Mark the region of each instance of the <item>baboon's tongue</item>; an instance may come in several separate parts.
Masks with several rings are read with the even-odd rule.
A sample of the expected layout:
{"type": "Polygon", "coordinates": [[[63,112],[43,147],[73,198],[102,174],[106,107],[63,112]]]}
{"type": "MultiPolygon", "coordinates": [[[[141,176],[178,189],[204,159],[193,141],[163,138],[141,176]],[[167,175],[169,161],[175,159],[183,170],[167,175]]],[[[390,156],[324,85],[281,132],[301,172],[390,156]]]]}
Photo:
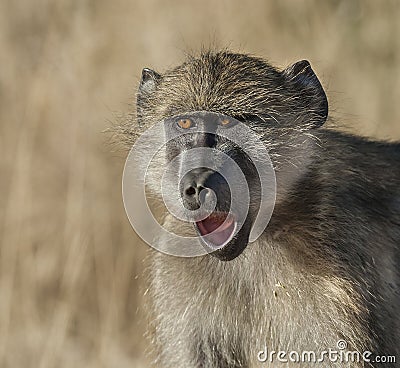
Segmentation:
{"type": "Polygon", "coordinates": [[[229,242],[232,238],[236,227],[234,217],[226,213],[215,212],[203,220],[196,223],[198,229],[201,236],[205,238],[206,242],[216,247],[220,247],[224,245],[229,242]]]}

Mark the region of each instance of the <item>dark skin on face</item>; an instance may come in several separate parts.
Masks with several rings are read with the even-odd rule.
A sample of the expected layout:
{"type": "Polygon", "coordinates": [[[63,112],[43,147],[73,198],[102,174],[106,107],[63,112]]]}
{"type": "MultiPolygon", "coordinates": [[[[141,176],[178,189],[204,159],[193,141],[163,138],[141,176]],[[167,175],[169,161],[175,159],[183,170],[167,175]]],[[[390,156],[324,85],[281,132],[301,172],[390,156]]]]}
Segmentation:
{"type": "MultiPolygon", "coordinates": [[[[210,190],[216,194],[217,199],[216,208],[208,217],[200,221],[194,221],[195,228],[198,233],[203,244],[212,255],[223,261],[229,261],[240,255],[247,245],[251,228],[258,210],[259,202],[260,182],[254,166],[249,158],[241,149],[224,137],[217,133],[222,129],[227,129],[241,122],[233,118],[206,112],[198,112],[191,114],[183,114],[166,120],[164,126],[168,143],[166,147],[167,158],[170,162],[181,153],[196,148],[211,148],[224,150],[236,163],[244,174],[250,191],[250,209],[241,227],[236,233],[238,214],[230,212],[231,204],[231,194],[229,184],[219,172],[205,167],[199,167],[186,173],[180,182],[180,193],[184,206],[190,210],[197,210],[201,204],[201,198],[207,195],[210,190]],[[176,137],[177,134],[186,133],[176,137]]],[[[175,161],[176,165],[184,165],[184,155],[182,155],[179,163],[175,161]]],[[[199,156],[199,162],[203,159],[199,156]]],[[[219,165],[225,165],[222,161],[219,165]]]]}

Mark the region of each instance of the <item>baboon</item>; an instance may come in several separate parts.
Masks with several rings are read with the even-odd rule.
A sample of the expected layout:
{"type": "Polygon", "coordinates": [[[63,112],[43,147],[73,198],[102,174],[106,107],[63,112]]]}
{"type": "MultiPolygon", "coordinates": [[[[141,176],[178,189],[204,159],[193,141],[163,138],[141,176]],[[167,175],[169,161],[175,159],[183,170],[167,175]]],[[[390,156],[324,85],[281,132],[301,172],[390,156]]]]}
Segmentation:
{"type": "MultiPolygon", "coordinates": [[[[198,111],[224,114],[247,125],[256,133],[264,144],[272,161],[276,176],[276,203],[271,219],[262,236],[250,244],[248,240],[256,211],[249,211],[244,226],[223,248],[200,257],[187,258],[170,256],[154,251],[149,272],[156,365],[160,367],[275,367],[284,366],[331,367],[398,366],[393,361],[375,365],[374,360],[380,356],[400,357],[399,243],[400,239],[400,144],[375,141],[323,127],[328,117],[328,102],[323,88],[307,60],[300,61],[281,71],[258,57],[226,51],[203,51],[199,55],[189,56],[182,65],[160,74],[150,69],[143,70],[137,98],[137,123],[126,132],[129,136],[163,119],[198,111]],[[327,360],[320,362],[292,362],[286,354],[286,360],[262,361],[266,346],[269,351],[313,351],[318,354],[329,349],[337,350],[338,340],[346,340],[348,351],[371,352],[370,361],[350,362],[327,360]]],[[[257,210],[257,179],[247,156],[233,145],[227,150],[229,143],[208,133],[203,138],[176,142],[166,147],[165,161],[169,161],[181,151],[197,146],[220,148],[231,155],[243,170],[249,185],[252,204],[257,210]]],[[[200,168],[190,173],[179,194],[187,206],[195,208],[202,188],[210,188],[222,194],[225,184],[216,173],[200,168]]],[[[225,213],[229,198],[218,201],[218,213],[225,213]]],[[[201,236],[207,231],[199,224],[193,224],[201,236]]],[[[166,215],[165,224],[176,221],[166,215]]]]}

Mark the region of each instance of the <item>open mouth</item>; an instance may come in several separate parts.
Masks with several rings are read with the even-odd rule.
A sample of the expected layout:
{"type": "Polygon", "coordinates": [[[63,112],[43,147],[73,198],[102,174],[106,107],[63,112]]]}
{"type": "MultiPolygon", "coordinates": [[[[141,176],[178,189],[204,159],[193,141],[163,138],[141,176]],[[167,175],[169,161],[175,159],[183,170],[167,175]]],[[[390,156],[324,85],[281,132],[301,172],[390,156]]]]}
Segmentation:
{"type": "Polygon", "coordinates": [[[206,218],[202,220],[195,223],[198,231],[202,238],[204,242],[208,245],[213,248],[221,248],[230,242],[234,236],[237,225],[237,221],[233,215],[225,212],[220,212],[216,211],[211,214],[206,218]]]}

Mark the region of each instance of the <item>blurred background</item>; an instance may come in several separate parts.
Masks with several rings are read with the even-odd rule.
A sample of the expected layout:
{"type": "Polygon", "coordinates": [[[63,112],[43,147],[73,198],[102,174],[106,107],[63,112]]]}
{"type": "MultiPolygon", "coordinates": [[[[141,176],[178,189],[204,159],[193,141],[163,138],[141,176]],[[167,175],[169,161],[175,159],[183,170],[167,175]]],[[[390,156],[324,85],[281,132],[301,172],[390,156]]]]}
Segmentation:
{"type": "Polygon", "coordinates": [[[0,367],[150,367],[143,335],[146,325],[143,297],[146,289],[143,267],[147,246],[140,242],[127,221],[121,198],[121,175],[126,152],[109,144],[110,136],[103,132],[115,118],[115,113],[127,113],[134,108],[134,97],[143,66],[162,71],[183,61],[185,51],[198,49],[202,46],[215,45],[262,56],[281,68],[304,57],[310,61],[327,91],[333,117],[345,129],[362,135],[391,140],[400,138],[400,1],[310,1],[261,1],[97,0],[0,0],[0,7],[0,367]]]}

